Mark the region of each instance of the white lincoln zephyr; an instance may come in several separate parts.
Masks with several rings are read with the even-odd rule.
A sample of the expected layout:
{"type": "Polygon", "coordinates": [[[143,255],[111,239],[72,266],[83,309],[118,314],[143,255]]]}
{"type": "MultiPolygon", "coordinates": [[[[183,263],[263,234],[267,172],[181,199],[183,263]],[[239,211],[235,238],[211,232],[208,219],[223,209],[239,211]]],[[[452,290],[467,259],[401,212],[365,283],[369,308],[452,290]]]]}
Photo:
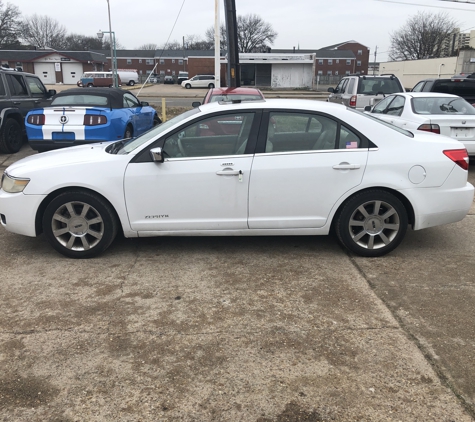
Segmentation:
{"type": "Polygon", "coordinates": [[[458,221],[464,218],[473,202],[474,188],[468,181],[468,154],[462,143],[444,136],[417,131],[409,132],[341,105],[309,100],[267,100],[233,104],[211,103],[181,114],[134,139],[74,147],[30,156],[11,165],[3,174],[0,193],[0,216],[2,225],[11,232],[31,236],[43,233],[54,248],[64,255],[74,258],[93,257],[104,251],[120,231],[127,237],[184,235],[324,235],[333,228],[340,242],[351,251],[362,256],[382,256],[397,247],[409,226],[416,230],[458,221]]]}

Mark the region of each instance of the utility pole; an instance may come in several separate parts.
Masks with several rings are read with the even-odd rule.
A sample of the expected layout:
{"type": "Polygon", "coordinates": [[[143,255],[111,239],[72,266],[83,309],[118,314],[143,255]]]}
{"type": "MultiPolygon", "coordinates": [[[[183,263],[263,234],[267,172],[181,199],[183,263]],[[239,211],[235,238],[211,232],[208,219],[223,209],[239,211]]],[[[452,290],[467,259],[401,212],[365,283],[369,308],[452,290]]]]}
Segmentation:
{"type": "Polygon", "coordinates": [[[221,85],[221,81],[220,80],[221,74],[220,51],[220,9],[219,4],[220,0],[215,0],[215,73],[215,85],[218,89],[221,85]]]}
{"type": "Polygon", "coordinates": [[[375,74],[376,63],[377,53],[377,46],[375,47],[374,58],[373,73],[374,76],[375,74]]]}
{"type": "Polygon", "coordinates": [[[228,57],[227,80],[228,87],[240,87],[240,76],[239,55],[237,33],[237,24],[235,0],[224,0],[225,6],[226,29],[228,45],[228,57]]]}

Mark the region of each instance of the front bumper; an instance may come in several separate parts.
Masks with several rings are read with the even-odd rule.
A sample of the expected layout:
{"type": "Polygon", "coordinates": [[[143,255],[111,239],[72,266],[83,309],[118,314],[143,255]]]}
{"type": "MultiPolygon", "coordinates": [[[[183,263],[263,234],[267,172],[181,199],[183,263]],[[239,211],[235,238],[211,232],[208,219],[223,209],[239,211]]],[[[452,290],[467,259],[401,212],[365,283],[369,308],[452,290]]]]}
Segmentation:
{"type": "Polygon", "coordinates": [[[46,195],[26,195],[23,193],[8,193],[0,189],[0,221],[2,226],[8,231],[19,234],[34,237],[37,235],[36,230],[36,216],[38,208],[44,199],[46,195]]]}

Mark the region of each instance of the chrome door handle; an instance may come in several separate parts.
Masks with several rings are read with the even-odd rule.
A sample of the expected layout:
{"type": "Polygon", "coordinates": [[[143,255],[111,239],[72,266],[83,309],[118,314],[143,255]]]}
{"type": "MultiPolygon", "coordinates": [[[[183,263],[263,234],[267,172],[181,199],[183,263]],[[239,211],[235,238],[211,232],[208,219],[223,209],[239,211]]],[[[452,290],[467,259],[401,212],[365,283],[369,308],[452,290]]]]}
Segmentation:
{"type": "Polygon", "coordinates": [[[338,165],[335,165],[331,168],[339,170],[341,169],[344,170],[352,170],[361,168],[361,165],[359,164],[352,164],[346,163],[342,163],[338,165]]]}
{"type": "Polygon", "coordinates": [[[236,176],[240,174],[240,171],[236,170],[223,170],[221,171],[217,171],[216,173],[217,175],[232,176],[236,176]]]}

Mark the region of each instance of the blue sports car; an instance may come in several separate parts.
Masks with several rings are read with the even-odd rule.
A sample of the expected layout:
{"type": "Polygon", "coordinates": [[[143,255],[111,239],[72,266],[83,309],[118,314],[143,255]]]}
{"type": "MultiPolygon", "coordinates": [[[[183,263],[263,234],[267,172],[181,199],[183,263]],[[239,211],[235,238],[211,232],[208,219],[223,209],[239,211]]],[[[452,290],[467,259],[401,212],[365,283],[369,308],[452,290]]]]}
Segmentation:
{"type": "Polygon", "coordinates": [[[117,88],[76,88],[63,91],[55,95],[50,106],[40,109],[34,109],[27,114],[25,123],[29,144],[33,150],[42,151],[83,144],[108,141],[114,141],[138,136],[161,122],[154,108],[150,107],[147,102],[140,102],[131,92],[117,88]]]}

